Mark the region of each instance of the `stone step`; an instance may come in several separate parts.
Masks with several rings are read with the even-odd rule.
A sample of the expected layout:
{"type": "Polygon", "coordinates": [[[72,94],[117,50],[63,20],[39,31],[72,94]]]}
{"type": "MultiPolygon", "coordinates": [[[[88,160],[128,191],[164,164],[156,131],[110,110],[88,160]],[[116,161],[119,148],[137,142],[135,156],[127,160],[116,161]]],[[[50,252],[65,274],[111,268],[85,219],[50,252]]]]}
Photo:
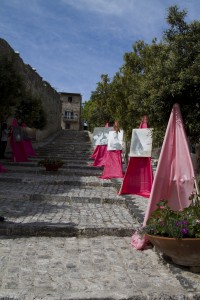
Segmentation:
{"type": "MultiPolygon", "coordinates": [[[[83,145],[65,144],[62,143],[62,144],[55,143],[54,145],[49,145],[45,146],[45,149],[49,149],[56,150],[56,148],[60,149],[61,150],[77,150],[75,149],[79,150],[82,149],[84,151],[88,151],[93,149],[92,147],[88,145],[84,145],[83,143],[83,145]]],[[[43,148],[37,148],[40,150],[43,148]]]]}
{"type": "Polygon", "coordinates": [[[61,160],[65,163],[67,164],[71,163],[77,165],[86,165],[91,166],[89,165],[93,164],[94,160],[90,158],[76,157],[77,156],[71,157],[69,157],[61,156],[58,152],[57,155],[50,155],[52,156],[45,155],[41,155],[36,157],[32,157],[28,162],[19,162],[15,163],[11,161],[12,160],[8,158],[6,159],[1,159],[0,162],[3,165],[19,165],[23,164],[28,166],[29,165],[33,165],[31,166],[37,165],[40,160],[48,158],[60,159],[61,160]]]}
{"type": "Polygon", "coordinates": [[[116,190],[111,187],[86,188],[78,187],[74,187],[58,186],[55,190],[55,186],[50,184],[27,184],[9,183],[9,192],[4,184],[0,181],[0,201],[1,213],[6,218],[6,222],[0,223],[0,234],[7,236],[57,236],[67,237],[76,236],[90,237],[106,235],[126,236],[130,236],[134,228],[139,223],[133,217],[129,210],[129,204],[130,200],[116,194],[116,190]]]}
{"type": "MultiPolygon", "coordinates": [[[[66,143],[54,142],[54,144],[50,144],[45,146],[45,149],[51,149],[56,150],[57,148],[61,150],[74,150],[78,149],[78,150],[82,149],[84,151],[94,149],[91,146],[91,144],[78,144],[66,143]]],[[[38,149],[43,149],[41,148],[40,148],[38,149]]]]}
{"type": "Polygon", "coordinates": [[[43,174],[45,175],[53,173],[51,172],[56,172],[56,174],[61,175],[65,175],[88,176],[101,176],[102,172],[102,171],[100,168],[96,167],[87,168],[87,167],[84,168],[80,166],[80,168],[77,166],[76,168],[75,166],[71,168],[66,167],[62,167],[57,170],[59,171],[46,171],[45,168],[41,167],[33,166],[35,167],[25,166],[16,166],[6,165],[5,167],[7,171],[12,173],[13,171],[14,166],[15,168],[14,170],[18,172],[19,173],[26,173],[43,174]]]}
{"type": "MultiPolygon", "coordinates": [[[[75,163],[72,161],[64,161],[64,163],[62,167],[58,170],[65,169],[85,169],[86,171],[89,170],[102,170],[103,168],[104,167],[100,167],[92,166],[91,163],[77,164],[75,161],[75,163]]],[[[31,168],[29,167],[36,168],[41,170],[45,170],[45,167],[37,165],[40,159],[30,162],[8,162],[4,163],[4,167],[7,169],[12,170],[12,168],[24,167],[31,168]]]]}
{"type": "Polygon", "coordinates": [[[86,152],[90,152],[94,149],[87,147],[89,146],[81,147],[81,145],[80,145],[76,147],[71,147],[67,145],[63,146],[65,145],[58,146],[56,143],[56,145],[52,147],[48,146],[47,146],[43,148],[39,148],[38,151],[39,152],[41,152],[45,150],[45,151],[49,150],[50,151],[57,151],[57,150],[65,152],[66,150],[66,152],[75,151],[82,151],[83,153],[86,152]]]}
{"type": "Polygon", "coordinates": [[[91,146],[91,141],[89,140],[80,139],[78,138],[79,139],[69,138],[64,136],[61,136],[57,137],[51,141],[45,144],[48,146],[49,146],[57,144],[61,145],[65,144],[71,146],[71,145],[75,145],[80,146],[81,144],[85,145],[89,145],[91,148],[92,144],[91,146]]]}
{"type": "Polygon", "coordinates": [[[73,152],[77,153],[75,152],[81,153],[85,156],[86,154],[91,155],[89,154],[93,152],[93,150],[81,148],[82,147],[78,148],[73,148],[73,149],[66,146],[67,147],[58,148],[60,147],[52,148],[47,148],[37,149],[36,152],[37,153],[39,154],[44,152],[48,152],[52,153],[56,152],[67,153],[68,155],[75,153],[73,152]]]}
{"type": "Polygon", "coordinates": [[[24,173],[11,172],[8,172],[4,173],[0,173],[0,182],[20,183],[25,184],[30,184],[41,183],[58,185],[62,184],[63,185],[84,186],[94,186],[92,187],[105,186],[103,187],[113,186],[113,185],[112,181],[108,180],[104,180],[97,177],[91,176],[85,177],[87,176],[76,176],[70,175],[72,176],[61,175],[57,175],[56,172],[48,172],[48,174],[44,173],[46,174],[24,173]]]}
{"type": "MultiPolygon", "coordinates": [[[[78,157],[70,158],[71,157],[67,158],[66,157],[62,158],[59,154],[56,156],[53,157],[56,158],[63,160],[63,162],[67,164],[70,163],[74,164],[75,165],[80,165],[80,164],[86,165],[90,165],[95,161],[92,159],[86,159],[88,160],[81,158],[76,158],[78,157]]],[[[47,158],[47,156],[41,156],[39,157],[31,158],[31,162],[33,162],[37,164],[40,160],[47,158]]]]}
{"type": "Polygon", "coordinates": [[[48,142],[47,141],[47,145],[51,145],[55,144],[55,141],[58,141],[58,144],[63,144],[74,145],[87,144],[91,146],[91,141],[89,139],[82,137],[84,138],[78,137],[72,137],[61,135],[57,137],[48,142]]]}
{"type": "Polygon", "coordinates": [[[3,163],[8,172],[0,174],[0,214],[6,218],[6,222],[0,223],[0,234],[10,236],[57,236],[65,237],[78,236],[89,237],[105,235],[130,236],[133,230],[134,224],[139,222],[133,218],[131,203],[129,199],[124,196],[119,196],[117,186],[112,180],[104,180],[98,177],[102,174],[103,167],[96,167],[92,166],[93,160],[90,159],[93,149],[90,142],[80,144],[82,139],[75,140],[82,135],[71,135],[71,141],[68,137],[68,132],[63,131],[49,145],[47,143],[37,149],[37,157],[32,158],[29,162],[21,163],[16,163],[5,160],[3,163]],[[46,157],[51,157],[51,156],[60,158],[64,161],[64,165],[57,172],[47,172],[44,167],[38,166],[38,161],[46,157]]]}
{"type": "Polygon", "coordinates": [[[53,184],[50,182],[41,182],[36,180],[35,182],[26,180],[22,182],[12,182],[0,181],[0,198],[9,196],[9,198],[20,199],[24,197],[29,200],[33,199],[42,201],[43,200],[53,199],[59,201],[64,199],[68,199],[72,201],[82,202],[84,201],[89,202],[100,203],[104,202],[115,203],[119,203],[124,204],[126,197],[124,196],[119,196],[116,189],[112,186],[108,186],[100,185],[98,187],[94,186],[87,185],[83,186],[78,186],[76,184],[69,186],[65,184],[53,184]]]}
{"type": "Polygon", "coordinates": [[[42,157],[40,156],[51,157],[62,157],[67,159],[68,158],[75,158],[73,159],[78,158],[84,160],[86,160],[90,158],[92,154],[93,153],[84,153],[80,151],[80,152],[75,151],[71,152],[63,151],[64,152],[60,151],[46,151],[45,149],[45,151],[38,153],[40,152],[37,152],[37,156],[42,157]]]}
{"type": "Polygon", "coordinates": [[[56,151],[58,152],[43,151],[45,152],[37,153],[38,158],[39,157],[59,157],[63,159],[73,159],[86,160],[90,159],[90,158],[92,154],[84,153],[86,154],[79,152],[81,153],[75,152],[71,153],[63,152],[59,151],[61,152],[56,151]]]}
{"type": "Polygon", "coordinates": [[[92,153],[92,152],[88,150],[78,149],[72,149],[74,150],[66,149],[52,149],[44,148],[46,149],[42,149],[38,151],[35,152],[39,155],[40,154],[44,154],[49,152],[50,153],[59,153],[63,154],[63,153],[67,155],[65,156],[72,155],[72,156],[76,153],[85,157],[86,155],[90,156],[92,153]]]}
{"type": "Polygon", "coordinates": [[[32,224],[19,224],[7,222],[0,224],[0,236],[10,236],[14,237],[18,236],[23,237],[39,236],[52,237],[89,237],[89,238],[101,236],[111,236],[130,237],[132,234],[135,226],[123,228],[117,227],[110,227],[106,228],[102,227],[97,228],[95,224],[94,227],[84,227],[80,228],[75,226],[69,222],[69,224],[51,224],[41,223],[37,222],[32,224]]]}

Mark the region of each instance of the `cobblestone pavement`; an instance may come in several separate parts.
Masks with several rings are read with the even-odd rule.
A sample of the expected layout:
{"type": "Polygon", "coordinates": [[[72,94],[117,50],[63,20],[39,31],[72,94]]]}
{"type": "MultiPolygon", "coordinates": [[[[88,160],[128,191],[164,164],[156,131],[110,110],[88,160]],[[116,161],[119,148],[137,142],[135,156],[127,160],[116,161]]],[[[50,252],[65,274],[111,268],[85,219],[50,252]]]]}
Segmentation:
{"type": "MultiPolygon", "coordinates": [[[[1,271],[0,275],[1,289],[0,293],[2,297],[6,296],[12,299],[52,299],[187,299],[182,297],[187,295],[188,299],[194,289],[198,289],[199,279],[196,274],[190,274],[195,286],[187,286],[187,293],[181,284],[178,276],[181,276],[180,271],[173,269],[178,273],[174,275],[167,264],[163,264],[154,251],[148,250],[143,252],[137,251],[130,247],[130,237],[123,238],[103,236],[98,238],[49,238],[43,237],[21,238],[11,239],[2,237],[0,244],[1,248],[1,271]],[[169,297],[173,294],[173,298],[169,297]]],[[[190,285],[190,282],[186,282],[185,285],[190,285]]]]}
{"type": "MultiPolygon", "coordinates": [[[[6,216],[6,222],[0,223],[0,299],[31,300],[107,299],[136,299],[140,300],[167,299],[187,300],[192,299],[200,299],[200,274],[193,272],[189,268],[177,266],[153,249],[138,251],[131,247],[131,236],[135,226],[142,222],[148,202],[145,198],[133,195],[118,195],[117,190],[121,183],[122,179],[102,180],[95,174],[103,170],[96,169],[87,176],[81,175],[84,170],[72,169],[77,175],[70,174],[66,164],[66,170],[54,174],[46,173],[35,166],[33,161],[25,166],[12,164],[4,162],[9,172],[0,174],[0,201],[1,215],[6,216]]],[[[59,136],[55,140],[55,145],[59,145],[59,136]]],[[[40,147],[46,147],[49,142],[45,142],[40,147]]],[[[67,136],[61,136],[63,142],[67,136]]]]}

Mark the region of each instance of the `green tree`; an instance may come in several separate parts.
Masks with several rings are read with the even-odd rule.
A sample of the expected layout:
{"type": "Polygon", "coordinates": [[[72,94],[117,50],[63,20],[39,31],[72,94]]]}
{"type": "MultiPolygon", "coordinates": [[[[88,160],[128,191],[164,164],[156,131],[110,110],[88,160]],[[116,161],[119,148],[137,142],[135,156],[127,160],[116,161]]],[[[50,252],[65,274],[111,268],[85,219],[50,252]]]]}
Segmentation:
{"type": "Polygon", "coordinates": [[[97,87],[95,91],[93,91],[90,99],[85,105],[83,111],[83,118],[87,120],[89,128],[89,130],[93,130],[95,126],[96,127],[103,127],[107,121],[110,121],[111,115],[108,108],[108,100],[110,93],[110,80],[108,76],[109,75],[101,75],[101,81],[97,83],[97,87]]]}
{"type": "Polygon", "coordinates": [[[25,122],[27,126],[41,130],[45,128],[47,122],[46,117],[44,110],[42,106],[42,103],[40,98],[36,98],[31,95],[25,95],[25,98],[21,100],[21,102],[17,105],[16,110],[16,116],[18,120],[21,120],[21,122],[25,122]]]}
{"type": "Polygon", "coordinates": [[[108,75],[102,75],[102,82],[98,83],[96,91],[92,95],[90,101],[94,101],[92,105],[88,105],[95,117],[92,120],[92,126],[94,127],[100,124],[100,120],[105,122],[104,118],[114,119],[118,119],[121,126],[126,132],[128,138],[130,138],[132,128],[138,127],[140,121],[143,114],[147,114],[148,118],[148,125],[154,128],[154,138],[161,142],[167,125],[172,108],[174,103],[179,103],[181,110],[187,134],[195,142],[199,142],[200,138],[200,74],[199,70],[200,62],[200,22],[194,21],[189,24],[186,23],[185,18],[187,14],[185,10],[180,11],[176,5],[169,8],[167,17],[168,29],[163,32],[162,40],[158,43],[155,37],[151,44],[147,44],[143,41],[137,41],[133,46],[133,51],[124,55],[124,63],[114,77],[112,81],[108,80],[108,75]]]}
{"type": "Polygon", "coordinates": [[[186,12],[184,10],[180,12],[177,6],[169,7],[167,21],[170,27],[163,34],[163,40],[161,44],[160,50],[155,57],[154,62],[150,65],[145,77],[145,87],[149,90],[149,94],[145,100],[145,104],[150,116],[151,122],[154,127],[165,128],[173,105],[175,103],[179,103],[187,133],[191,137],[193,141],[198,142],[200,138],[200,124],[199,126],[200,112],[199,108],[200,102],[200,74],[199,70],[200,62],[200,22],[195,21],[188,25],[185,21],[186,12]]]}
{"type": "Polygon", "coordinates": [[[15,113],[17,117],[26,123],[29,127],[33,127],[37,129],[43,129],[46,125],[46,116],[42,104],[41,99],[27,93],[24,82],[24,78],[17,71],[16,63],[14,55],[9,58],[3,55],[0,55],[0,120],[6,119],[9,116],[15,113]]]}
{"type": "Polygon", "coordinates": [[[125,53],[124,58],[124,65],[121,67],[119,72],[115,75],[111,84],[112,90],[112,96],[109,103],[110,111],[113,111],[115,114],[115,118],[119,120],[121,127],[125,130],[127,139],[130,139],[133,128],[138,127],[142,116],[146,114],[143,103],[143,100],[146,96],[146,91],[143,90],[143,79],[144,75],[145,61],[143,53],[147,46],[143,41],[137,41],[133,46],[133,52],[125,53]]]}
{"type": "Polygon", "coordinates": [[[23,94],[25,89],[24,88],[23,80],[16,70],[14,60],[14,58],[8,59],[8,58],[4,56],[0,56],[0,118],[2,119],[5,115],[9,116],[12,112],[13,107],[20,101],[20,98],[23,94]]]}

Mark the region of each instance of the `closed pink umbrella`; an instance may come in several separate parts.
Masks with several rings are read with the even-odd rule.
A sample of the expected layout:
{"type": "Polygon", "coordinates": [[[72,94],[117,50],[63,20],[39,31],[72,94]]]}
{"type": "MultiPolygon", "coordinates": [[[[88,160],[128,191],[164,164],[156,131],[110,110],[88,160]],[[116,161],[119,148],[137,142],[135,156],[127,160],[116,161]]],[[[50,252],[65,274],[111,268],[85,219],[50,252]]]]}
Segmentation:
{"type": "Polygon", "coordinates": [[[0,173],[5,172],[7,171],[1,163],[0,166],[0,173]]]}
{"type": "MultiPolygon", "coordinates": [[[[24,134],[24,137],[23,142],[22,140],[27,156],[34,157],[32,156],[37,156],[35,150],[33,148],[32,144],[31,139],[28,138],[27,134],[24,134]]],[[[25,123],[22,123],[22,129],[25,130],[27,126],[26,125],[25,123]]]]}
{"type": "Polygon", "coordinates": [[[10,138],[10,143],[12,151],[12,161],[15,162],[26,162],[28,161],[28,157],[26,152],[24,146],[22,139],[22,137],[21,136],[19,141],[16,141],[14,134],[15,127],[20,129],[20,127],[16,118],[14,118],[12,122],[12,130],[10,138]]]}
{"type": "MultiPolygon", "coordinates": [[[[193,191],[194,187],[194,171],[189,150],[188,144],[185,132],[182,118],[179,105],[178,104],[174,104],[170,117],[166,131],[160,155],[157,168],[154,179],[148,205],[143,224],[144,227],[148,219],[153,211],[157,208],[157,204],[160,200],[164,199],[168,200],[168,205],[174,210],[181,210],[189,206],[190,202],[189,197],[193,191]]],[[[132,237],[132,245],[138,249],[143,249],[146,243],[145,239],[141,240],[135,233],[132,237]]]]}

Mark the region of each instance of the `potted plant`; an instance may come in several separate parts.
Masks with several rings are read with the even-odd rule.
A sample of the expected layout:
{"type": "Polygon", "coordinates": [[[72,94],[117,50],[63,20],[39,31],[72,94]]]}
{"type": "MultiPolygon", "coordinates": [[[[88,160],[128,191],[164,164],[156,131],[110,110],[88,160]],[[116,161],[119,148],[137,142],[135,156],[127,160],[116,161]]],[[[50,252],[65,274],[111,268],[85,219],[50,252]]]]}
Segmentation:
{"type": "Polygon", "coordinates": [[[40,160],[38,163],[39,166],[44,166],[46,169],[46,171],[56,171],[61,167],[62,167],[64,163],[61,159],[55,158],[47,158],[40,160]]]}
{"type": "Polygon", "coordinates": [[[170,208],[166,200],[162,200],[157,204],[158,208],[152,213],[145,226],[142,228],[143,234],[145,234],[147,238],[159,251],[168,256],[177,264],[185,266],[196,267],[200,267],[200,206],[199,195],[193,193],[190,198],[191,202],[190,206],[189,206],[181,211],[175,211],[170,208]]]}

